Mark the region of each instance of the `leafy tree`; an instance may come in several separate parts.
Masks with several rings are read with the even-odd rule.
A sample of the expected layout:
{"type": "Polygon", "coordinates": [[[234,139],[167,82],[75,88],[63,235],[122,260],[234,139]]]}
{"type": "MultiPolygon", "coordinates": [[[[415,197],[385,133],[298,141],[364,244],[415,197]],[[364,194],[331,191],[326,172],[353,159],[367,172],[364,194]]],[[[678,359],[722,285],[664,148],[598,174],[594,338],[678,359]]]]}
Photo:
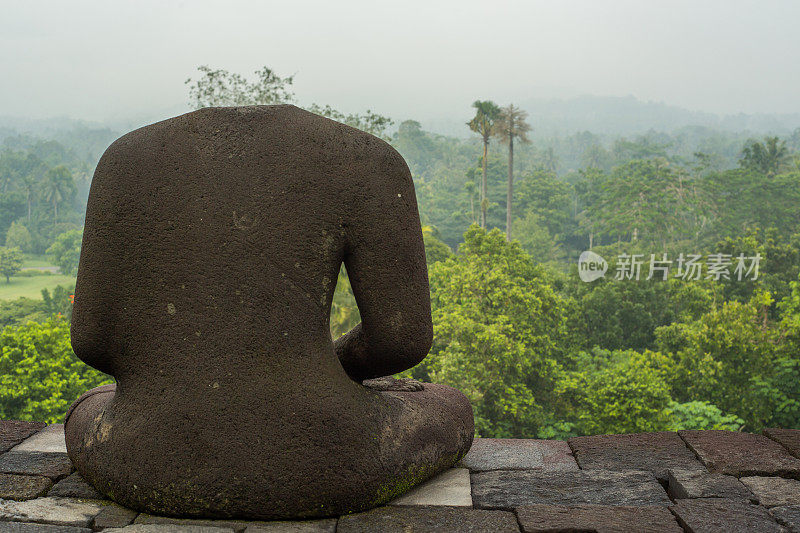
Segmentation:
{"type": "Polygon", "coordinates": [[[595,245],[595,239],[602,230],[602,224],[600,218],[600,213],[596,206],[600,203],[603,185],[608,178],[607,174],[601,170],[593,167],[589,167],[579,173],[574,185],[576,200],[575,217],[577,224],[588,233],[588,247],[591,251],[595,245]]]}
{"type": "Polygon", "coordinates": [[[70,200],[74,197],[75,191],[75,187],[72,175],[68,168],[62,165],[60,165],[47,171],[45,178],[42,184],[42,192],[44,199],[52,204],[53,208],[53,219],[54,227],[58,222],[58,207],[60,203],[70,200]]]}
{"type": "Polygon", "coordinates": [[[0,334],[0,419],[36,420],[52,423],[61,421],[69,405],[81,394],[89,389],[112,381],[111,377],[97,371],[78,360],[72,351],[69,339],[69,323],[62,319],[52,318],[43,323],[29,322],[24,325],[4,328],[0,334]]]}
{"type": "Polygon", "coordinates": [[[563,251],[561,246],[550,233],[544,219],[533,211],[530,211],[522,218],[517,219],[513,231],[513,239],[519,242],[524,250],[537,262],[555,262],[563,257],[563,251]]]}
{"type": "Polygon", "coordinates": [[[23,255],[19,248],[0,247],[0,275],[6,276],[7,283],[10,283],[10,277],[21,271],[23,264],[23,255]]]}
{"type": "Polygon", "coordinates": [[[75,274],[77,270],[79,261],[82,237],[82,230],[71,230],[59,235],[47,250],[47,253],[51,255],[54,263],[59,266],[62,272],[69,275],[75,274]]]}
{"type": "Polygon", "coordinates": [[[392,144],[403,156],[408,163],[413,175],[425,174],[429,175],[435,171],[435,162],[443,156],[443,148],[437,140],[422,130],[422,125],[414,120],[407,120],[400,123],[392,144]]]}
{"type": "Polygon", "coordinates": [[[636,160],[667,159],[667,150],[669,147],[669,143],[661,143],[656,140],[645,136],[641,136],[632,141],[625,138],[621,138],[614,141],[611,152],[618,164],[636,160]]]}
{"type": "Polygon", "coordinates": [[[27,221],[30,222],[35,192],[44,173],[47,169],[47,165],[35,154],[28,152],[5,149],[0,155],[0,188],[4,194],[10,188],[15,186],[25,192],[27,211],[27,221]]]}
{"type": "Polygon", "coordinates": [[[771,381],[775,375],[776,363],[779,359],[780,333],[768,319],[767,310],[773,302],[770,294],[761,292],[745,303],[734,301],[726,302],[691,322],[678,322],[656,329],[657,345],[662,352],[672,354],[676,367],[672,392],[675,399],[680,402],[698,400],[709,401],[727,413],[734,413],[745,420],[748,430],[760,430],[773,416],[778,398],[765,396],[769,388],[762,385],[771,381]]]}
{"type": "MultiPolygon", "coordinates": [[[[295,76],[282,77],[266,66],[255,72],[256,79],[252,81],[237,73],[232,73],[222,69],[212,69],[207,66],[201,66],[197,68],[201,75],[197,80],[187,79],[185,84],[189,86],[190,103],[196,109],[215,106],[232,106],[269,105],[291,103],[296,100],[292,88],[295,76]]],[[[327,105],[310,104],[308,111],[324,116],[381,137],[386,137],[386,130],[394,122],[389,118],[375,113],[369,110],[364,114],[346,114],[338,111],[327,105]]]]}
{"type": "Polygon", "coordinates": [[[590,218],[598,222],[601,230],[605,235],[618,238],[629,237],[633,242],[642,239],[648,243],[660,245],[665,251],[668,244],[692,237],[697,226],[696,222],[707,203],[702,191],[685,171],[672,169],[665,160],[638,160],[615,168],[611,176],[601,182],[598,201],[589,206],[590,218]]]}
{"type": "Polygon", "coordinates": [[[641,353],[633,351],[605,352],[597,349],[591,358],[602,362],[598,368],[568,372],[560,382],[556,390],[561,402],[566,404],[566,415],[576,424],[581,434],[612,433],[627,433],[665,430],[671,424],[670,407],[671,402],[670,387],[665,378],[669,373],[669,362],[662,354],[648,351],[641,353]]]}
{"type": "Polygon", "coordinates": [[[781,311],[781,318],[779,328],[783,342],[779,347],[779,356],[774,368],[772,376],[762,380],[757,381],[756,386],[762,391],[762,395],[773,399],[775,406],[773,418],[768,424],[777,427],[800,429],[800,282],[794,280],[791,284],[791,292],[778,306],[781,311]]]}
{"type": "Polygon", "coordinates": [[[28,253],[32,251],[33,242],[32,237],[28,229],[22,224],[18,222],[13,222],[6,235],[6,246],[14,248],[18,248],[22,251],[28,253]]]}
{"type": "MultiPolygon", "coordinates": [[[[749,301],[758,290],[770,292],[777,302],[791,293],[790,283],[800,275],[800,234],[794,235],[788,239],[781,238],[776,228],[761,230],[757,228],[750,228],[743,234],[733,237],[727,237],[715,245],[713,252],[731,255],[730,280],[720,280],[724,300],[749,301]],[[749,268],[752,263],[751,257],[760,256],[757,279],[753,280],[755,270],[745,277],[746,269],[740,281],[735,273],[739,254],[744,254],[744,268],[749,268]]],[[[777,311],[773,306],[770,310],[771,317],[775,318],[777,311]]]]}
{"type": "Polygon", "coordinates": [[[548,231],[554,238],[558,238],[566,234],[570,229],[574,217],[572,208],[574,195],[573,188],[570,184],[558,178],[553,172],[539,170],[524,175],[518,182],[516,189],[515,210],[525,216],[529,213],[533,214],[544,224],[548,231]]]}
{"type": "Polygon", "coordinates": [[[506,222],[506,237],[510,241],[512,232],[513,179],[514,159],[514,138],[518,139],[521,143],[530,143],[527,133],[530,129],[530,125],[526,123],[527,112],[511,104],[506,107],[502,108],[492,129],[492,133],[502,142],[508,143],[508,168],[506,222]]]}
{"type": "MultiPolygon", "coordinates": [[[[668,325],[678,320],[695,320],[711,309],[717,294],[717,287],[708,282],[686,282],[675,279],[664,281],[629,281],[599,280],[589,284],[576,280],[577,275],[573,275],[567,289],[576,302],[570,322],[575,340],[587,350],[596,346],[609,350],[635,350],[656,349],[656,328],[668,325]]],[[[613,263],[608,270],[613,271],[613,263]]]]}
{"type": "Polygon", "coordinates": [[[29,321],[40,322],[45,321],[48,315],[44,310],[41,301],[23,297],[12,300],[0,300],[0,329],[10,325],[16,326],[23,324],[29,321]]]}
{"type": "Polygon", "coordinates": [[[501,112],[499,107],[492,101],[484,101],[476,100],[471,106],[476,109],[476,113],[472,120],[467,124],[472,131],[479,134],[483,143],[482,175],[480,205],[481,209],[481,217],[480,224],[482,228],[486,228],[486,212],[488,208],[487,185],[487,173],[488,147],[493,131],[494,124],[501,112]]]}
{"type": "Polygon", "coordinates": [[[737,416],[723,413],[720,409],[706,401],[691,401],[686,403],[670,402],[669,411],[672,417],[672,425],[669,429],[673,431],[684,430],[719,430],[740,431],[746,422],[737,416]]]}
{"type": "Polygon", "coordinates": [[[552,146],[548,146],[537,153],[536,158],[535,165],[538,170],[555,173],[559,166],[558,158],[552,146]]]}
{"type": "Polygon", "coordinates": [[[250,81],[239,74],[220,69],[213,69],[204,65],[197,68],[201,75],[196,81],[189,77],[184,84],[189,85],[189,93],[191,105],[196,109],[215,106],[230,106],[263,105],[289,103],[294,100],[294,95],[291,87],[295,76],[281,77],[269,68],[264,67],[255,72],[256,80],[250,81]]]}
{"type": "Polygon", "coordinates": [[[24,191],[25,195],[27,210],[26,219],[27,223],[31,221],[33,203],[37,189],[40,188],[41,176],[44,172],[44,165],[41,165],[36,175],[32,173],[23,175],[19,180],[20,188],[24,191]]]}
{"type": "Polygon", "coordinates": [[[393,123],[391,119],[368,110],[363,114],[356,114],[352,113],[346,114],[334,109],[330,105],[321,106],[317,104],[312,104],[308,107],[308,111],[315,113],[348,125],[374,135],[389,140],[386,131],[393,123]]]}
{"type": "Polygon", "coordinates": [[[330,326],[332,339],[335,339],[346,333],[354,327],[360,322],[360,314],[352,290],[347,273],[346,268],[342,265],[338,276],[337,283],[334,293],[330,314],[330,326]]]}
{"type": "MultiPolygon", "coordinates": [[[[790,283],[790,293],[777,305],[781,312],[781,317],[780,328],[789,343],[789,346],[800,347],[800,281],[797,280],[790,283]]],[[[798,350],[797,354],[800,354],[800,350],[798,350]]]]}
{"type": "Polygon", "coordinates": [[[469,397],[475,410],[478,434],[502,437],[536,436],[553,401],[553,391],[560,369],[559,361],[566,346],[563,302],[552,290],[541,267],[536,266],[515,242],[509,243],[498,229],[486,232],[473,224],[467,232],[458,253],[430,266],[434,342],[430,355],[409,373],[413,376],[458,387],[469,397]]]}
{"type": "Polygon", "coordinates": [[[745,145],[742,151],[742,157],[739,164],[744,168],[757,171],[769,176],[773,176],[788,168],[789,160],[789,152],[785,141],[781,141],[778,137],[765,137],[764,142],[752,141],[745,145]]]}
{"type": "Polygon", "coordinates": [[[24,215],[25,206],[23,197],[15,190],[6,194],[0,194],[0,233],[5,234],[8,230],[13,222],[17,220],[24,215]]]}
{"type": "Polygon", "coordinates": [[[429,226],[423,226],[422,229],[424,243],[426,255],[426,263],[430,265],[438,261],[443,261],[452,255],[452,250],[443,242],[439,238],[439,232],[435,227],[429,226]]]}
{"type": "Polygon", "coordinates": [[[764,402],[771,407],[771,416],[765,420],[764,426],[800,429],[800,360],[796,351],[788,356],[784,355],[777,358],[771,371],[767,376],[754,376],[750,384],[753,396],[762,398],[764,402]]]}
{"type": "Polygon", "coordinates": [[[713,235],[718,240],[741,233],[749,233],[752,228],[775,228],[783,238],[798,232],[800,225],[800,211],[796,208],[800,201],[800,170],[769,176],[758,171],[746,168],[741,168],[708,174],[702,185],[708,198],[713,198],[710,210],[712,215],[713,235]]]}
{"type": "Polygon", "coordinates": [[[476,186],[475,181],[471,179],[464,184],[464,188],[467,193],[469,200],[470,207],[469,211],[470,215],[469,219],[471,224],[478,224],[478,217],[476,216],[475,205],[475,200],[480,200],[476,186]]]}
{"type": "Polygon", "coordinates": [[[585,168],[608,170],[610,166],[610,156],[607,150],[601,145],[597,144],[593,144],[584,151],[581,157],[581,162],[585,168]]]}
{"type": "Polygon", "coordinates": [[[71,320],[74,300],[74,295],[75,289],[74,285],[67,287],[59,285],[53,289],[52,293],[46,288],[42,289],[42,310],[49,316],[55,316],[59,318],[65,318],[67,321],[71,320]]]}

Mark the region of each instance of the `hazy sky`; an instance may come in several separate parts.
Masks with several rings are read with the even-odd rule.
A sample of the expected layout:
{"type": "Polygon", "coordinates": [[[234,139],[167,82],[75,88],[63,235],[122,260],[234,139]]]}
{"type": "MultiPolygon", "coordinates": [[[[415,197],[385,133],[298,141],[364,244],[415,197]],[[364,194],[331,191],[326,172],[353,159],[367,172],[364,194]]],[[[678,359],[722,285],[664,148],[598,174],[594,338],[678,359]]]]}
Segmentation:
{"type": "Polygon", "coordinates": [[[374,110],[400,119],[469,115],[469,105],[475,98],[490,98],[502,103],[534,97],[567,97],[583,94],[627,96],[720,113],[800,112],[800,1],[782,1],[526,1],[349,0],[260,2],[252,1],[22,1],[0,0],[0,114],[41,118],[62,115],[87,119],[164,118],[185,108],[188,88],[183,83],[202,64],[248,74],[266,64],[282,75],[296,73],[295,89],[300,103],[327,103],[346,111],[374,110]]]}

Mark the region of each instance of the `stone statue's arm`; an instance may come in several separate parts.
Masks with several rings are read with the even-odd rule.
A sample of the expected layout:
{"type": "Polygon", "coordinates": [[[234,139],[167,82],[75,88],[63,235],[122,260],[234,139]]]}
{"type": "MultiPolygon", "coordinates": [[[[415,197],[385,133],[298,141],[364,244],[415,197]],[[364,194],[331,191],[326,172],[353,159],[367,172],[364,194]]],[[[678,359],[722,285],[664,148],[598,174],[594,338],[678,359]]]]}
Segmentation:
{"type": "Polygon", "coordinates": [[[375,159],[374,174],[366,177],[364,186],[356,191],[347,228],[348,240],[344,260],[362,320],[363,321],[334,343],[336,353],[345,370],[352,379],[359,381],[394,374],[415,366],[428,354],[432,341],[432,330],[429,287],[422,234],[412,178],[403,158],[387,145],[375,159]]]}
{"type": "Polygon", "coordinates": [[[80,303],[76,292],[76,304],[73,311],[70,340],[73,351],[79,359],[88,365],[107,374],[115,375],[112,361],[109,355],[111,351],[108,344],[111,340],[108,335],[107,331],[113,331],[112,327],[102,319],[98,320],[96,316],[101,315],[102,311],[96,311],[89,305],[80,303]]]}
{"type": "Polygon", "coordinates": [[[92,181],[86,219],[95,223],[86,225],[83,234],[79,266],[77,275],[71,324],[70,340],[73,351],[79,359],[91,367],[116,377],[113,358],[120,351],[114,349],[115,314],[117,298],[114,292],[116,274],[106,265],[117,265],[119,249],[109,242],[109,236],[115,234],[115,229],[108,220],[113,217],[103,216],[102,207],[108,205],[108,191],[120,186],[113,182],[120,169],[137,168],[136,164],[130,164],[124,143],[117,139],[105,152],[98,163],[92,181]]]}

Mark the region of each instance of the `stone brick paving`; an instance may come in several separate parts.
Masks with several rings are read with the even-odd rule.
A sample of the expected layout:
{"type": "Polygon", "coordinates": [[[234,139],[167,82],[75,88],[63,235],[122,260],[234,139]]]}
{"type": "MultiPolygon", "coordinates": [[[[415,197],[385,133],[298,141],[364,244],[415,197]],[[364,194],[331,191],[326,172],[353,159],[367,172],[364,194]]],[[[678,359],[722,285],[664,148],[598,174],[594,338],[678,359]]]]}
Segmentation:
{"type": "Polygon", "coordinates": [[[772,477],[754,476],[741,478],[741,482],[749,488],[761,505],[768,507],[772,507],[792,505],[800,505],[800,481],[793,479],[786,479],[778,477],[772,477]]]}
{"type": "Polygon", "coordinates": [[[621,471],[628,470],[646,470],[652,472],[660,481],[666,481],[669,469],[696,470],[704,470],[703,466],[676,432],[655,432],[623,435],[603,435],[572,438],[568,442],[581,469],[621,471]]]}
{"type": "Polygon", "coordinates": [[[46,424],[37,422],[3,421],[0,425],[0,453],[4,453],[20,443],[27,438],[45,428],[46,424]]]}
{"type": "Polygon", "coordinates": [[[65,453],[62,426],[36,423],[0,421],[0,533],[86,533],[97,531],[132,533],[290,533],[381,532],[544,532],[573,531],[666,533],[679,532],[735,532],[739,531],[800,533],[800,430],[766,429],[762,435],[717,431],[689,431],[583,437],[562,441],[511,439],[476,439],[473,449],[457,466],[383,507],[368,512],[323,520],[287,522],[258,522],[238,520],[187,520],[141,514],[105,499],[75,473],[65,453]]]}
{"type": "Polygon", "coordinates": [[[770,512],[775,519],[782,525],[786,527],[790,531],[800,531],[800,506],[787,506],[783,507],[778,507],[770,509],[770,512]]]}
{"type": "Polygon", "coordinates": [[[390,503],[390,505],[411,506],[423,506],[427,505],[472,507],[473,503],[471,495],[470,472],[467,468],[453,468],[417,487],[390,503]]]}
{"type": "Polygon", "coordinates": [[[489,472],[479,472],[472,475],[473,503],[477,508],[513,510],[521,506],[536,504],[579,504],[583,503],[631,506],[640,505],[668,505],[670,501],[667,494],[652,473],[643,471],[628,471],[624,472],[604,471],[550,472],[497,470],[489,472]]]}
{"type": "Polygon", "coordinates": [[[553,441],[530,439],[487,439],[479,438],[474,440],[470,453],[461,461],[461,465],[473,472],[505,469],[516,470],[568,471],[579,470],[578,466],[567,443],[563,441],[553,441]]]}
{"type": "Polygon", "coordinates": [[[701,431],[680,431],[679,434],[710,471],[739,477],[746,476],[763,476],[800,477],[800,459],[793,456],[781,444],[762,435],[717,430],[701,431]]]}
{"type": "Polygon", "coordinates": [[[647,506],[573,505],[569,506],[551,505],[535,505],[519,507],[516,512],[524,532],[582,531],[622,532],[653,533],[681,533],[683,530],[666,507],[661,505],[647,506]]]}
{"type": "Polygon", "coordinates": [[[750,500],[757,504],[756,498],[741,481],[735,477],[726,475],[709,473],[705,471],[700,472],[696,471],[670,470],[667,483],[668,493],[671,499],[704,498],[729,498],[750,500]]]}
{"type": "Polygon", "coordinates": [[[724,533],[737,532],[760,533],[781,533],[783,529],[764,507],[752,504],[748,501],[721,498],[678,499],[672,510],[684,530],[694,533],[724,533]]]}
{"type": "Polygon", "coordinates": [[[764,430],[764,435],[774,440],[784,446],[793,456],[800,458],[800,430],[768,428],[764,430]]]}

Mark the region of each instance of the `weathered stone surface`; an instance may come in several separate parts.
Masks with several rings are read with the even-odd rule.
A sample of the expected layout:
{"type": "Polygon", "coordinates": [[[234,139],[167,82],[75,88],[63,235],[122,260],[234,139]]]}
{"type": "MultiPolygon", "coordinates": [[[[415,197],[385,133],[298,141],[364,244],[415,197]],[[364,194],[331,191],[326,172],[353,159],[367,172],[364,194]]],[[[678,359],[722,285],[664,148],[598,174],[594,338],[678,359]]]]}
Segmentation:
{"type": "Polygon", "coordinates": [[[24,440],[24,441],[12,448],[12,451],[56,452],[61,453],[67,453],[65,441],[63,424],[52,424],[24,440]]]}
{"type": "Polygon", "coordinates": [[[207,108],[138,129],[113,142],[97,165],[88,200],[71,326],[71,344],[80,360],[115,377],[122,395],[113,386],[89,393],[68,412],[65,430],[68,452],[81,476],[120,504],[154,513],[211,518],[232,516],[256,520],[324,517],[368,509],[387,502],[455,464],[468,451],[474,435],[473,412],[467,397],[451,387],[428,384],[420,391],[379,390],[362,385],[363,380],[395,374],[419,363],[432,345],[432,323],[424,246],[412,177],[402,157],[382,139],[290,105],[207,108]],[[332,344],[328,326],[331,301],[341,264],[345,263],[363,322],[332,344]]]}
{"type": "Polygon", "coordinates": [[[692,470],[688,471],[680,470],[670,470],[668,480],[668,492],[671,498],[678,499],[715,497],[720,498],[730,498],[748,500],[755,500],[755,496],[735,477],[721,474],[714,474],[703,471],[692,470]]]}
{"type": "Polygon", "coordinates": [[[47,495],[52,496],[56,496],[80,498],[93,499],[107,499],[84,480],[80,475],[76,472],[56,483],[47,495]]]}
{"type": "Polygon", "coordinates": [[[679,499],[671,509],[684,529],[690,533],[726,533],[737,532],[760,533],[782,533],[782,528],[771,516],[765,508],[742,500],[719,498],[679,499]]]}
{"type": "Polygon", "coordinates": [[[763,430],[763,434],[781,444],[794,456],[800,458],[800,430],[796,429],[786,429],[768,428],[763,430]]]}
{"type": "Polygon", "coordinates": [[[793,479],[786,479],[778,477],[771,477],[754,476],[741,478],[741,482],[748,487],[751,492],[755,495],[761,505],[768,507],[795,505],[800,505],[800,481],[793,479]]]}
{"type": "Polygon", "coordinates": [[[116,531],[127,533],[234,533],[233,529],[224,527],[220,527],[193,525],[181,525],[149,524],[134,524],[119,529],[116,531]]]}
{"type": "Polygon", "coordinates": [[[706,470],[676,432],[655,432],[646,433],[611,435],[600,435],[570,438],[568,442],[581,469],[594,470],[628,471],[633,470],[653,472],[658,479],[666,481],[669,469],[676,469],[706,471],[706,470]]]}
{"type": "Polygon", "coordinates": [[[524,533],[548,533],[564,531],[589,531],[601,533],[626,533],[630,532],[645,533],[682,533],[682,529],[668,509],[663,505],[647,506],[624,506],[580,505],[570,506],[541,504],[517,508],[517,514],[524,533]]]}
{"type": "Polygon", "coordinates": [[[91,533],[91,529],[79,527],[32,523],[14,522],[0,522],[0,533],[91,533]]]}
{"type": "Polygon", "coordinates": [[[789,533],[800,533],[800,506],[791,506],[775,507],[769,510],[770,512],[777,522],[785,527],[789,530],[789,533]]]}
{"type": "Polygon", "coordinates": [[[95,530],[107,528],[120,528],[131,524],[137,516],[138,512],[112,503],[109,503],[103,507],[101,511],[95,517],[92,525],[95,530]]]}
{"type": "Polygon", "coordinates": [[[455,468],[446,471],[391,502],[390,505],[454,506],[461,506],[472,507],[470,476],[469,470],[465,468],[455,468]]]}
{"type": "Polygon", "coordinates": [[[382,507],[368,512],[340,517],[336,533],[370,533],[378,531],[388,533],[452,533],[519,532],[519,526],[513,513],[498,511],[441,507],[382,507]]]}
{"type": "Polygon", "coordinates": [[[26,500],[38,497],[43,495],[49,490],[52,485],[52,481],[46,477],[15,474],[0,474],[0,499],[21,500],[26,500]]]}
{"type": "Polygon", "coordinates": [[[179,531],[189,531],[193,528],[212,528],[239,533],[335,533],[337,519],[329,519],[306,521],[291,521],[251,522],[236,520],[220,520],[182,519],[141,514],[137,516],[137,512],[111,503],[103,509],[95,519],[93,525],[95,530],[103,528],[120,528],[132,523],[138,527],[152,527],[154,531],[174,530],[179,531]]]}
{"type": "Polygon", "coordinates": [[[618,472],[600,471],[550,472],[497,470],[472,474],[472,496],[475,507],[490,509],[511,509],[526,505],[541,504],[598,504],[630,506],[635,505],[669,504],[670,502],[665,491],[650,472],[618,472]]]}
{"type": "Polygon", "coordinates": [[[265,522],[256,524],[248,525],[244,533],[336,533],[337,519],[322,519],[324,520],[304,521],[285,521],[265,522]]]}
{"type": "Polygon", "coordinates": [[[537,469],[547,471],[575,471],[579,469],[577,464],[566,442],[553,440],[517,439],[495,439],[479,438],[474,441],[472,446],[467,454],[461,461],[462,466],[472,471],[483,471],[505,469],[537,469]]]}
{"type": "Polygon", "coordinates": [[[733,475],[737,477],[765,475],[769,476],[800,477],[800,459],[794,457],[778,443],[762,435],[718,430],[687,430],[678,432],[711,472],[733,475]]]}
{"type": "Polygon", "coordinates": [[[42,422],[12,421],[6,421],[0,420],[0,453],[4,453],[27,438],[46,426],[46,424],[42,422]]]}
{"type": "Polygon", "coordinates": [[[250,523],[242,520],[218,520],[196,519],[187,519],[159,516],[142,513],[135,518],[134,525],[159,525],[182,526],[198,526],[209,527],[228,528],[238,532],[244,531],[250,523]]]}
{"type": "Polygon", "coordinates": [[[88,501],[65,498],[44,497],[20,502],[8,500],[0,500],[0,520],[7,520],[49,523],[59,525],[86,527],[90,525],[93,519],[101,510],[102,504],[88,501]]]}
{"type": "Polygon", "coordinates": [[[11,451],[0,456],[0,473],[36,475],[44,476],[54,480],[65,476],[72,472],[73,467],[67,454],[62,453],[44,452],[15,452],[11,451]]]}

